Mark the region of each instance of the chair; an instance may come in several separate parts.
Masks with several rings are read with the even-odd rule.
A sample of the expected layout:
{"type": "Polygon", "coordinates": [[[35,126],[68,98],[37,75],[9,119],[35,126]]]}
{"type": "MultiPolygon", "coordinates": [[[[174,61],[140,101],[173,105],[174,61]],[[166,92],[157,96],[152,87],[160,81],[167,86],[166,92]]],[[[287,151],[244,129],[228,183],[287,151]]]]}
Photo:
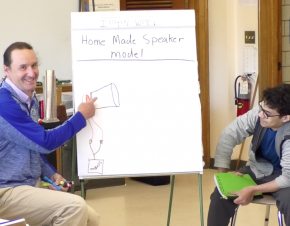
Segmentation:
{"type": "MultiPolygon", "coordinates": [[[[268,195],[263,195],[263,198],[259,199],[254,199],[251,203],[257,204],[266,205],[266,210],[265,215],[264,226],[268,226],[269,220],[270,209],[271,205],[275,205],[276,207],[276,200],[272,197],[274,196],[268,195]]],[[[282,215],[280,211],[279,210],[277,214],[279,226],[283,226],[283,219],[282,215]]],[[[231,226],[235,226],[236,218],[237,218],[237,214],[239,206],[238,206],[235,211],[235,213],[233,217],[232,218],[231,222],[231,226]]]]}

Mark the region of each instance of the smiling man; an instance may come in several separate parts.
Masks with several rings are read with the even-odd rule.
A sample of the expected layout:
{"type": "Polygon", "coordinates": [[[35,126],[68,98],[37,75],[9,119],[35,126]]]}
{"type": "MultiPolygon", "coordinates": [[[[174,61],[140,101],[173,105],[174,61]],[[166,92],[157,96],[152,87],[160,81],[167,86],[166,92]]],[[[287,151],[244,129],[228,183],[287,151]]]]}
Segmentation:
{"type": "Polygon", "coordinates": [[[239,196],[235,199],[222,200],[216,187],[211,196],[211,201],[208,216],[208,226],[227,226],[238,205],[248,205],[252,200],[255,193],[271,193],[276,200],[277,206],[281,213],[283,213],[286,225],[290,225],[290,128],[290,84],[282,84],[275,87],[264,90],[262,100],[257,106],[243,115],[237,118],[223,130],[217,145],[215,156],[215,167],[217,167],[219,173],[227,173],[230,165],[231,157],[234,147],[242,143],[248,136],[253,136],[249,152],[249,159],[246,166],[238,170],[237,175],[248,174],[256,181],[257,185],[248,187],[231,193],[239,196]]]}
{"type": "Polygon", "coordinates": [[[29,44],[22,42],[17,42],[10,45],[6,50],[3,56],[4,60],[4,68],[5,77],[0,86],[0,164],[1,168],[0,173],[0,217],[6,219],[13,219],[23,217],[29,225],[58,225],[95,226],[99,225],[99,216],[91,207],[87,206],[85,201],[81,197],[65,192],[69,189],[58,184],[65,179],[57,171],[48,164],[43,154],[50,153],[70,139],[83,128],[86,126],[86,120],[95,115],[95,108],[94,103],[97,98],[91,100],[80,104],[76,113],[62,125],[52,130],[46,130],[37,123],[39,118],[39,104],[34,91],[36,87],[36,83],[39,75],[37,58],[32,48],[29,44]],[[52,185],[47,189],[35,187],[40,178],[47,177],[62,189],[59,191],[52,185]]]}
{"type": "Polygon", "coordinates": [[[38,62],[33,50],[31,49],[15,49],[15,50],[11,52],[11,56],[10,58],[14,60],[9,64],[9,60],[8,62],[4,62],[4,70],[5,74],[11,83],[12,83],[19,89],[23,92],[30,98],[32,98],[34,91],[36,87],[36,83],[38,79],[39,73],[38,66],[38,62]],[[5,66],[8,65],[10,66],[5,66]]]}

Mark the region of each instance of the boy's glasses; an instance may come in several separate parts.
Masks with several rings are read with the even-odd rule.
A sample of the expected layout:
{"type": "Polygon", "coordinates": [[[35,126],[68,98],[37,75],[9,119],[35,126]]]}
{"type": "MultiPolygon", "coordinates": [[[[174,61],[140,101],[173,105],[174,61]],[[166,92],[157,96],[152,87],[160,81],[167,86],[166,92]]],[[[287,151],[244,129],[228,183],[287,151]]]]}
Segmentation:
{"type": "Polygon", "coordinates": [[[259,102],[259,105],[260,109],[263,113],[264,118],[268,119],[270,117],[280,116],[280,114],[278,115],[270,115],[265,111],[267,110],[263,109],[262,104],[262,102],[259,102]]]}

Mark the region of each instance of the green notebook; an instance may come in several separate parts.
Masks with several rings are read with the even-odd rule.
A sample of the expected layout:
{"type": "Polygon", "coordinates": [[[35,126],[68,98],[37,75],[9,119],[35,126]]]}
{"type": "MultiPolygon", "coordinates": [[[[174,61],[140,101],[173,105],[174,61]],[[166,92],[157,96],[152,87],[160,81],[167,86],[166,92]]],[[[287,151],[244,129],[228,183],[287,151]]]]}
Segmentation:
{"type": "MultiPolygon", "coordinates": [[[[235,174],[229,173],[218,173],[214,174],[214,180],[219,191],[222,197],[222,198],[226,199],[231,198],[235,198],[238,196],[233,194],[229,194],[228,191],[238,191],[246,187],[250,186],[257,185],[253,179],[247,174],[242,175],[244,176],[239,176],[235,174]]],[[[263,193],[259,193],[254,195],[256,197],[263,197],[262,194],[263,193]]]]}

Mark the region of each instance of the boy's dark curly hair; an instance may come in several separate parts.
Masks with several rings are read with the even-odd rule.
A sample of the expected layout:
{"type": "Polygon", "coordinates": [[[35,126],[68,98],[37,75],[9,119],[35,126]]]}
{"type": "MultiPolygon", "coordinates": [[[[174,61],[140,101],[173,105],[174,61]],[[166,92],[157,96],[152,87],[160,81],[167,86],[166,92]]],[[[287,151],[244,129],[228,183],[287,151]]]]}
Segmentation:
{"type": "Polygon", "coordinates": [[[284,84],[284,83],[272,88],[268,88],[263,91],[263,95],[262,99],[267,106],[272,109],[275,109],[281,116],[286,115],[290,115],[290,84],[284,84]]]}

